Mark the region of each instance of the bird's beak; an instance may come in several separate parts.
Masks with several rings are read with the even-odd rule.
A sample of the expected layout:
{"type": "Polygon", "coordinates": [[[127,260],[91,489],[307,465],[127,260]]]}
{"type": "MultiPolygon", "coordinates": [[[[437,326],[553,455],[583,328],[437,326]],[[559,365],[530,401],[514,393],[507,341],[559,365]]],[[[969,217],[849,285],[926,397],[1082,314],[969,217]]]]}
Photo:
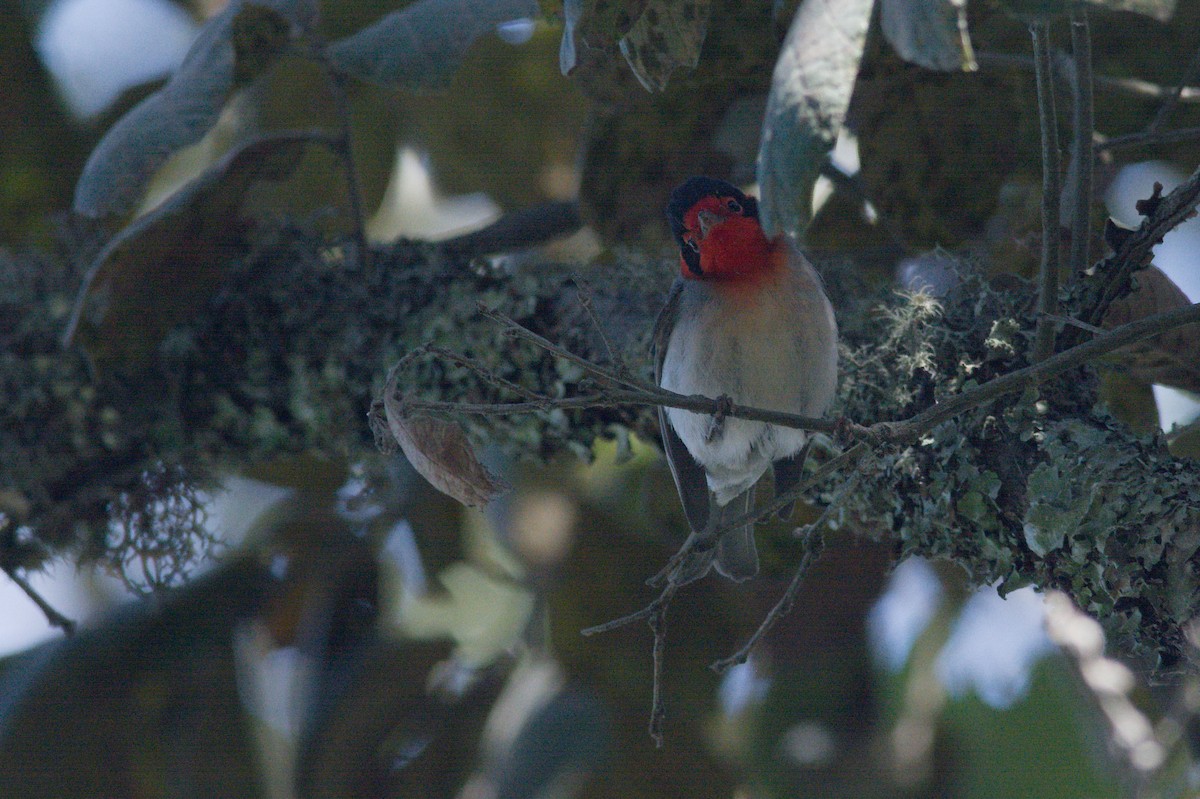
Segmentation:
{"type": "Polygon", "coordinates": [[[705,210],[700,210],[697,216],[698,223],[700,227],[701,239],[706,238],[710,229],[720,223],[724,218],[720,215],[711,211],[705,210]]]}

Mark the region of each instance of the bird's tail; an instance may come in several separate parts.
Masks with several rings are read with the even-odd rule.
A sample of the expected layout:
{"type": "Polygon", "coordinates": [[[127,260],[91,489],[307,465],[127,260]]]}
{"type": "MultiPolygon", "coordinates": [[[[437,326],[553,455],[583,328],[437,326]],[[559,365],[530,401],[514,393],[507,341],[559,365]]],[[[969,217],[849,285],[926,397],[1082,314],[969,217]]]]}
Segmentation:
{"type": "Polygon", "coordinates": [[[710,495],[710,506],[705,530],[692,532],[680,551],[662,571],[648,581],[649,585],[659,585],[668,580],[681,586],[704,577],[715,565],[718,572],[729,579],[740,582],[755,576],[758,571],[758,559],[753,533],[754,525],[745,525],[729,531],[714,542],[712,536],[730,521],[747,512],[753,505],[754,490],[753,486],[723,506],[717,506],[714,495],[710,495]]]}
{"type": "MultiPolygon", "coordinates": [[[[718,540],[716,547],[715,567],[720,574],[732,580],[739,582],[752,578],[758,573],[759,565],[754,536],[754,524],[748,524],[729,531],[718,540]]],[[[748,512],[753,507],[754,487],[752,486],[724,506],[714,510],[709,517],[715,521],[715,529],[719,529],[734,519],[748,512]]]]}

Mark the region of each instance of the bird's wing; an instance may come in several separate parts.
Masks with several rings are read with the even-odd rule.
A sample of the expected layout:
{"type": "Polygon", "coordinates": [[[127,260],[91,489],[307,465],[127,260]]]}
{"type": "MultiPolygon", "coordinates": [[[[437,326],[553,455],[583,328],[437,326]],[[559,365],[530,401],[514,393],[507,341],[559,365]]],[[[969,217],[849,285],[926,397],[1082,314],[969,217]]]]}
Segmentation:
{"type": "MultiPolygon", "coordinates": [[[[684,444],[668,421],[665,409],[660,406],[657,410],[665,455],[690,526],[695,531],[704,531],[709,514],[709,495],[706,476],[703,469],[692,457],[684,444]]],[[[656,385],[661,385],[663,365],[670,336],[678,318],[680,298],[685,283],[680,279],[673,285],[665,305],[656,322],[653,339],[656,385]]]]}

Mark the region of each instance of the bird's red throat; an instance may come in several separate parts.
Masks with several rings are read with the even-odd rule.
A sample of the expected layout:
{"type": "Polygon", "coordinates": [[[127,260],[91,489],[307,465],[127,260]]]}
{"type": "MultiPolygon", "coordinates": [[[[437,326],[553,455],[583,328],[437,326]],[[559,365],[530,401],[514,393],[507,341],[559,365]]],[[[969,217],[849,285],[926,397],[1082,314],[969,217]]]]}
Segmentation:
{"type": "MultiPolygon", "coordinates": [[[[781,252],[776,243],[767,239],[757,219],[739,215],[730,215],[710,228],[699,244],[700,266],[702,274],[698,275],[689,270],[681,257],[681,273],[685,278],[718,281],[725,284],[744,286],[754,285],[773,274],[782,266],[781,252]]],[[[694,226],[694,215],[703,210],[698,203],[689,213],[689,228],[694,226]]]]}

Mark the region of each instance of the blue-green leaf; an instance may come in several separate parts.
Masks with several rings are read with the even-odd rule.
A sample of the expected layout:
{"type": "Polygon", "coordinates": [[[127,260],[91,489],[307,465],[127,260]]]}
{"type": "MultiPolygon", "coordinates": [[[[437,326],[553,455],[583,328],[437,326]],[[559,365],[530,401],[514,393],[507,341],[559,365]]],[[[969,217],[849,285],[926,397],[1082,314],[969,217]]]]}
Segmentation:
{"type": "Polygon", "coordinates": [[[974,71],[977,66],[967,27],[966,0],[881,0],[881,31],[902,59],[926,68],[941,71],[974,71]]]}
{"type": "Polygon", "coordinates": [[[329,45],[327,55],[336,68],[357,77],[380,85],[413,89],[429,89],[441,86],[455,70],[470,47],[479,37],[504,23],[536,16],[539,10],[536,0],[419,0],[405,8],[387,15],[368,27],[329,45]]]}
{"type": "Polygon", "coordinates": [[[767,107],[757,165],[763,225],[769,235],[801,233],[811,220],[811,194],[818,172],[841,132],[861,60],[873,4],[872,0],[806,0],[797,11],[775,67],[767,107]]]}

